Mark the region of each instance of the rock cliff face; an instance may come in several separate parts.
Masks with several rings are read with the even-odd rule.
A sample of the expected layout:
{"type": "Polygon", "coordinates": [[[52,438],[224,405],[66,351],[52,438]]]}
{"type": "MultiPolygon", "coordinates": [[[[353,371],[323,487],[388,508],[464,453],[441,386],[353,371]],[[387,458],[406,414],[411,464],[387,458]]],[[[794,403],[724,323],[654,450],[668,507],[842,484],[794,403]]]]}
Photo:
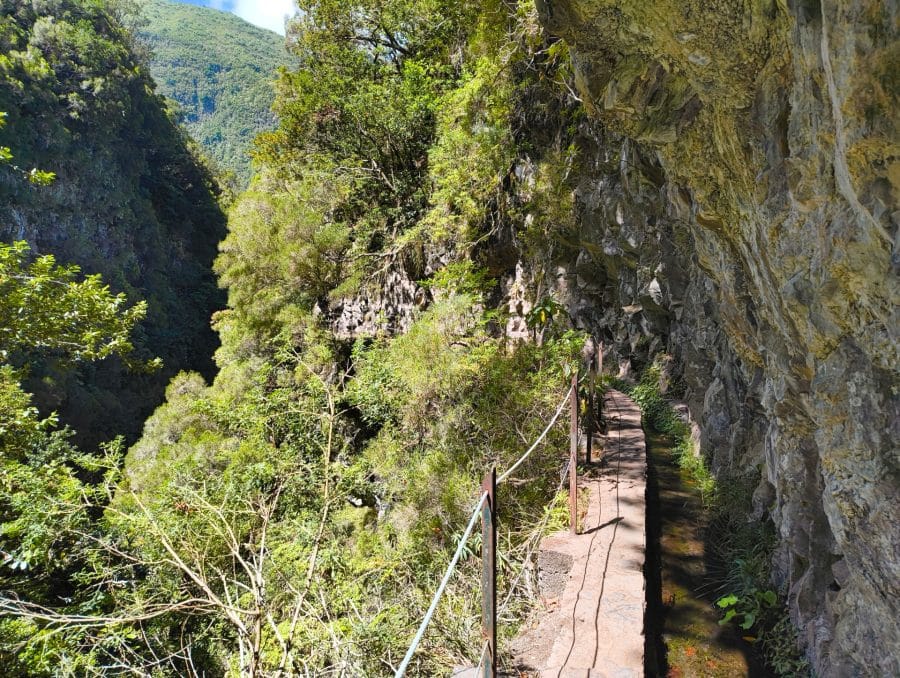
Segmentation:
{"type": "Polygon", "coordinates": [[[592,121],[582,126],[582,172],[576,194],[582,241],[579,257],[558,278],[576,319],[612,343],[622,366],[663,347],[675,356],[706,451],[718,473],[758,471],[757,510],[772,515],[781,536],[775,566],[806,650],[820,676],[900,675],[900,503],[900,398],[898,394],[898,192],[900,184],[897,137],[898,9],[893,1],[746,0],[734,3],[687,0],[537,0],[543,24],[570,46],[580,95],[592,121]]]}
{"type": "MultiPolygon", "coordinates": [[[[552,290],[577,325],[605,342],[609,369],[628,376],[662,350],[672,356],[671,376],[682,383],[703,451],[719,476],[758,477],[750,521],[771,517],[780,535],[773,570],[816,672],[821,676],[900,675],[900,502],[900,417],[898,315],[900,148],[896,142],[900,45],[894,38],[899,12],[895,1],[744,0],[740,2],[681,0],[536,0],[543,27],[568,45],[586,118],[580,118],[570,139],[580,158],[572,177],[576,241],[535,265],[511,236],[498,235],[480,259],[500,275],[502,300],[511,312],[505,330],[510,337],[529,337],[524,318],[532,301],[552,290]]],[[[349,337],[385,329],[403,331],[428,296],[401,263],[382,296],[350,300],[332,311],[337,335],[349,337]]],[[[533,161],[525,151],[510,171],[506,190],[515,202],[534,179],[533,161]]],[[[545,112],[547,103],[526,99],[520,105],[545,112]]]]}

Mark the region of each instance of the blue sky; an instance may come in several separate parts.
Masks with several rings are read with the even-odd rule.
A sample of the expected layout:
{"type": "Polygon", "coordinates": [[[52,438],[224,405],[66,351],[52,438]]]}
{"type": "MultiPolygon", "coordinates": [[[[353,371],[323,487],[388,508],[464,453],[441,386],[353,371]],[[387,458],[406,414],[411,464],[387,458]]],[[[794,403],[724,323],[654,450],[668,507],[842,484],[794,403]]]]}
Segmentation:
{"type": "Polygon", "coordinates": [[[296,10],[293,0],[177,0],[179,1],[234,13],[247,21],[256,25],[284,35],[284,22],[285,16],[292,16],[296,10]]]}

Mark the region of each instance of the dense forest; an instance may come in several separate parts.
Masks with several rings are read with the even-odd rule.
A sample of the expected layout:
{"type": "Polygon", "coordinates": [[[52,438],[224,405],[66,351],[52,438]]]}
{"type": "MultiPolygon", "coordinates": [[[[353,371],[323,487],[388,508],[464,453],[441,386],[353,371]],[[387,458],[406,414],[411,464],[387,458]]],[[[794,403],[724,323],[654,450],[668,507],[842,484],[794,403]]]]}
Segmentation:
{"type": "MultiPolygon", "coordinates": [[[[135,4],[108,0],[0,1],[0,444],[0,667],[13,676],[393,676],[462,534],[486,468],[507,468],[541,432],[595,345],[605,342],[606,378],[642,404],[645,426],[673,435],[685,479],[703,495],[705,538],[726,617],[776,675],[892,675],[896,657],[896,462],[891,413],[897,413],[893,238],[897,181],[888,111],[897,99],[890,11],[874,0],[857,14],[810,3],[748,2],[736,7],[610,1],[299,0],[282,69],[262,35],[224,40],[229,21],[150,4],[152,58],[127,26],[140,25],[135,4]],[[154,86],[146,58],[188,114],[212,96],[217,115],[193,120],[214,135],[248,137],[261,121],[243,103],[263,98],[245,84],[273,82],[276,125],[255,137],[251,181],[241,195],[228,196],[154,86]],[[167,50],[195,29],[202,39],[183,59],[215,79],[193,86],[167,50]],[[840,105],[839,93],[858,71],[867,97],[840,105]],[[248,59],[227,70],[236,51],[248,59]]],[[[512,671],[510,640],[539,605],[532,548],[542,536],[567,526],[566,492],[559,483],[568,443],[558,426],[503,490],[498,589],[505,592],[499,650],[512,671]]],[[[443,675],[479,660],[481,567],[477,539],[465,550],[408,675],[443,675]]],[[[248,165],[235,144],[215,158],[245,177],[248,165]]]]}
{"type": "Polygon", "coordinates": [[[286,50],[284,37],[251,25],[225,12],[163,0],[150,0],[142,5],[137,35],[150,51],[149,66],[161,94],[177,102],[179,119],[222,174],[233,173],[240,187],[245,188],[250,178],[250,151],[253,138],[259,133],[274,128],[275,119],[271,109],[274,98],[273,86],[277,67],[290,65],[292,59],[286,50]]]}
{"type": "MultiPolygon", "coordinates": [[[[342,670],[358,675],[379,675],[395,664],[424,605],[471,496],[476,469],[511,458],[564,392],[563,368],[573,364],[582,341],[548,315],[534,326],[544,341],[514,348],[497,329],[506,321],[495,297],[498,281],[477,257],[479,249],[513,246],[505,238],[521,239],[534,258],[550,261],[548,223],[524,220],[525,205],[554,213],[544,197],[560,189],[569,157],[565,136],[529,140],[513,111],[525,93],[546,98],[549,115],[565,115],[566,93],[552,81],[558,58],[536,55],[543,45],[533,12],[515,12],[503,4],[467,8],[453,3],[390,2],[362,9],[343,3],[311,3],[294,29],[294,49],[302,68],[280,76],[276,109],[282,125],[259,140],[260,175],[231,209],[231,232],[222,245],[215,269],[229,292],[228,308],[214,316],[222,344],[215,357],[220,371],[210,387],[199,374],[180,374],[123,463],[114,445],[91,457],[61,457],[54,468],[67,479],[41,489],[54,510],[22,514],[27,470],[16,470],[4,504],[4,551],[19,568],[6,573],[2,584],[23,596],[2,603],[19,614],[0,623],[5,664],[32,675],[104,673],[111,666],[213,675],[342,670]],[[407,317],[409,332],[391,341],[395,310],[386,310],[368,339],[332,333],[332,322],[346,304],[378,288],[399,262],[417,260],[415,272],[430,303],[427,312],[407,317]],[[542,146],[536,174],[540,190],[504,195],[518,144],[542,146]],[[424,242],[444,242],[443,266],[421,260],[424,242]],[[498,426],[498,418],[519,421],[519,427],[498,426]]],[[[108,53],[90,50],[116,73],[124,69],[144,97],[149,87],[139,67],[129,67],[130,44],[112,13],[70,0],[54,23],[109,43],[108,53]]],[[[465,646],[476,608],[463,580],[420,662],[427,672],[452,663],[465,646]]],[[[540,516],[553,495],[555,459],[551,454],[530,470],[543,478],[507,500],[513,544],[527,537],[515,525],[540,516]]],[[[41,17],[23,4],[13,26],[24,45],[43,33],[41,17]]],[[[30,147],[19,132],[20,159],[58,173],[57,182],[42,190],[57,191],[64,169],[30,147]]],[[[88,65],[76,64],[78,75],[57,85],[81,91],[88,65]]],[[[11,126],[34,124],[9,98],[11,126]]],[[[97,259],[82,251],[64,252],[88,271],[97,259]]],[[[100,133],[90,108],[77,116],[78,124],[100,133]]],[[[188,231],[205,247],[216,241],[214,232],[188,231]]],[[[116,284],[110,256],[101,270],[116,284]]],[[[204,315],[182,305],[178,312],[193,319],[204,315]]],[[[16,467],[34,468],[38,458],[30,455],[16,467]]],[[[145,328],[155,327],[151,302],[145,328]]],[[[113,158],[131,164],[136,158],[118,153],[113,158]]],[[[189,284],[184,275],[171,275],[172,283],[189,284]]],[[[172,215],[191,214],[172,205],[172,215]]]]}
{"type": "MultiPolygon", "coordinates": [[[[0,233],[5,241],[27,240],[36,254],[53,254],[61,263],[78,265],[88,274],[100,273],[113,290],[148,303],[148,322],[141,325],[135,340],[137,353],[145,360],[160,356],[165,367],[152,374],[130,373],[115,359],[89,365],[61,366],[53,353],[27,359],[26,382],[44,413],[54,411],[90,446],[123,434],[132,441],[141,430],[141,423],[160,400],[167,380],[181,369],[192,367],[210,376],[216,339],[209,328],[209,315],[223,305],[210,266],[226,224],[214,178],[200,159],[195,146],[168,113],[147,70],[134,55],[132,37],[109,10],[95,3],[36,4],[6,1],[0,26],[1,59],[0,110],[7,114],[2,143],[13,148],[16,163],[56,174],[49,186],[32,186],[7,167],[0,179],[0,233]]],[[[12,363],[22,368],[25,358],[11,356],[12,363]]]]}

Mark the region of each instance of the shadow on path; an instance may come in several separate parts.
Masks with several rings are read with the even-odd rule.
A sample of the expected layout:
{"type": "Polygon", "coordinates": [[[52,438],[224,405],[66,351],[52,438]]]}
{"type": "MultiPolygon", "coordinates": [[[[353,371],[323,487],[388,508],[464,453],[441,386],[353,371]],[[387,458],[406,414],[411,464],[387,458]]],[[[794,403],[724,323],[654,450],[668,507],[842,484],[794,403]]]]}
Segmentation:
{"type": "Polygon", "coordinates": [[[768,678],[772,676],[759,661],[751,645],[742,639],[732,626],[720,626],[715,601],[721,594],[722,579],[715,574],[723,569],[711,562],[704,545],[707,528],[706,516],[699,492],[679,466],[669,438],[648,431],[647,532],[645,642],[646,676],[673,678],[768,678]]]}

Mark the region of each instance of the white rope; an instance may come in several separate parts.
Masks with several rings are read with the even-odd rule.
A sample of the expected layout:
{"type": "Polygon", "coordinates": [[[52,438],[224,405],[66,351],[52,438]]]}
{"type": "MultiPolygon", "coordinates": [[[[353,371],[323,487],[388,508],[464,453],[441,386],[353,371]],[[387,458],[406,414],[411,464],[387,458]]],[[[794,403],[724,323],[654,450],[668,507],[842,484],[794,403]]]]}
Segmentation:
{"type": "Polygon", "coordinates": [[[487,490],[481,496],[474,509],[472,516],[466,529],[459,541],[456,551],[432,600],[431,604],[409,648],[403,661],[395,674],[395,678],[403,678],[414,654],[420,643],[436,609],[440,599],[461,556],[464,547],[479,517],[481,509],[488,496],[487,490]]]}
{"type": "Polygon", "coordinates": [[[572,387],[570,387],[550,422],[538,438],[526,452],[521,456],[517,462],[504,473],[497,478],[497,485],[504,481],[524,462],[543,440],[556,422],[566,405],[572,392],[572,387]]]}
{"type": "MultiPolygon", "coordinates": [[[[395,674],[395,678],[403,678],[415,652],[421,642],[425,632],[437,608],[438,603],[461,556],[464,546],[472,532],[484,502],[489,494],[485,491],[474,508],[472,516],[467,527],[459,541],[456,551],[452,559],[412,642],[403,661],[395,674]]],[[[497,479],[497,485],[505,480],[524,462],[543,440],[556,422],[564,409],[573,390],[573,385],[567,392],[546,428],[528,450],[520,457],[518,461],[497,479]]],[[[484,660],[484,649],[480,659],[484,660]]]]}
{"type": "Polygon", "coordinates": [[[489,641],[485,641],[483,645],[478,665],[475,672],[476,676],[482,675],[482,671],[487,652],[489,648],[489,641]]]}

